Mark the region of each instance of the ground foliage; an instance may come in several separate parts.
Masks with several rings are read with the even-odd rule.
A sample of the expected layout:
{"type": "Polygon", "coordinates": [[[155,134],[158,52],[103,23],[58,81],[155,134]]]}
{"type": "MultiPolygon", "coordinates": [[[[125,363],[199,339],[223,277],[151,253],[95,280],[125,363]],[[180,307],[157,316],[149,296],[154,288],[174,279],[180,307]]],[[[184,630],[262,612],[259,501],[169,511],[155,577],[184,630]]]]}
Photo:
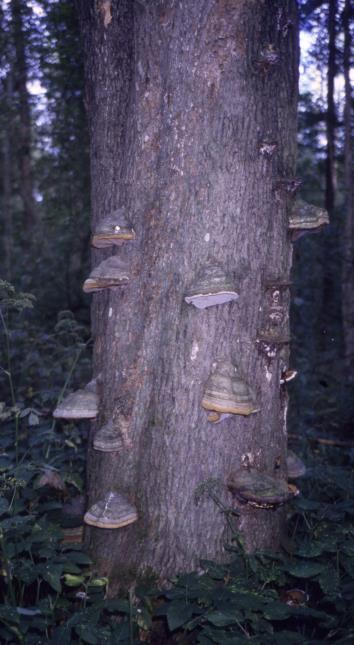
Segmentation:
{"type": "Polygon", "coordinates": [[[228,546],[230,563],[225,566],[202,560],[198,571],[175,578],[163,589],[146,580],[126,598],[109,598],[109,580],[95,575],[94,566],[80,542],[65,540],[65,529],[73,524],[62,512],[63,504],[83,492],[86,433],[86,423],[53,422],[51,412],[60,395],[89,377],[89,338],[84,327],[77,323],[70,312],[61,312],[52,334],[46,334],[38,348],[35,341],[39,332],[30,316],[35,304],[31,295],[16,292],[7,282],[0,285],[1,301],[1,333],[5,350],[1,363],[3,376],[8,385],[7,395],[0,405],[2,428],[0,438],[0,528],[1,570],[0,640],[5,643],[167,643],[234,644],[250,642],[275,644],[336,642],[349,644],[354,637],[354,617],[352,611],[354,596],[354,497],[353,484],[354,450],[317,443],[317,428],[297,437],[294,446],[307,462],[309,474],[300,482],[301,494],[288,508],[288,535],[281,553],[261,552],[249,555],[244,552],[240,536],[236,533],[228,546]]]}

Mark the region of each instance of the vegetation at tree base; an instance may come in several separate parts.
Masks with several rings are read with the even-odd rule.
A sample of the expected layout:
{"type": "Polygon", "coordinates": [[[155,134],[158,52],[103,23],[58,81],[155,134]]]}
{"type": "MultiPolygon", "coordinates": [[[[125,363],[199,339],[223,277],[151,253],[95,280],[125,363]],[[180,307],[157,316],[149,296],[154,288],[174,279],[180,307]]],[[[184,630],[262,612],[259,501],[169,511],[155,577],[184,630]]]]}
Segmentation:
{"type": "MultiPolygon", "coordinates": [[[[127,595],[111,598],[109,580],[99,574],[81,539],[82,513],[67,513],[68,503],[80,506],[85,490],[85,459],[89,422],[53,421],[52,409],[67,391],[81,387],[91,379],[92,340],[89,328],[88,298],[80,291],[89,266],[89,198],[88,137],[83,105],[83,74],[76,15],[69,0],[42,0],[30,3],[16,1],[12,4],[27,11],[23,26],[27,82],[39,79],[42,90],[28,96],[31,115],[31,167],[36,220],[25,223],[26,207],[20,190],[21,168],[16,143],[21,126],[20,91],[15,79],[15,44],[9,7],[3,2],[0,19],[3,28],[0,45],[4,65],[1,77],[1,202],[8,210],[1,224],[5,242],[0,289],[1,384],[0,411],[0,641],[6,643],[198,643],[202,645],[247,643],[280,644],[352,643],[354,639],[354,485],[354,459],[352,382],[344,355],[343,291],[341,265],[344,247],[346,195],[344,147],[343,95],[335,96],[335,200],[330,227],[320,233],[295,242],[292,296],[292,366],[298,370],[298,378],[290,383],[289,444],[305,461],[308,473],[296,483],[301,492],[286,508],[287,533],[280,552],[247,552],[236,529],[226,547],[230,558],[226,565],[202,560],[197,571],[174,577],[161,589],[151,572],[127,595]]],[[[300,196],[322,206],[326,187],[326,133],[327,97],[319,97],[316,86],[301,95],[300,106],[298,175],[304,180],[300,196]]],[[[325,75],[328,61],[328,1],[301,3],[304,32],[312,32],[313,49],[303,60],[309,69],[315,63],[325,75]]],[[[339,1],[336,5],[336,78],[343,74],[343,13],[347,3],[339,1]]],[[[210,495],[222,513],[233,521],[218,495],[218,482],[206,482],[199,494],[210,495]]]]}

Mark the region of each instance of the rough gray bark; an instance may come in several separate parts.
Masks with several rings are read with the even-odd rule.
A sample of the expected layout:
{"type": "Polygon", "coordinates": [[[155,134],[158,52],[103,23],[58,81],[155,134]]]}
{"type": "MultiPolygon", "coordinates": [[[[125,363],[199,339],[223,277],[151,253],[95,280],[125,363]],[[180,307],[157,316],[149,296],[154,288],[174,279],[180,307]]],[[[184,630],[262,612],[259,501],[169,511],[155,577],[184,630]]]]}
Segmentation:
{"type": "Polygon", "coordinates": [[[344,48],[343,65],[345,84],[344,129],[344,177],[345,199],[345,217],[343,241],[344,248],[343,259],[343,274],[342,307],[344,338],[345,366],[346,382],[352,383],[354,379],[353,369],[354,363],[354,246],[354,223],[353,200],[353,163],[352,106],[352,90],[350,77],[351,61],[351,33],[350,29],[351,3],[346,0],[343,13],[344,48]]]}
{"type": "MultiPolygon", "coordinates": [[[[256,0],[121,1],[78,0],[86,57],[88,114],[90,119],[93,223],[117,208],[123,208],[136,230],[136,239],[114,252],[131,264],[130,284],[93,296],[92,316],[95,338],[94,373],[102,372],[100,419],[91,430],[123,414],[129,427],[122,453],[94,453],[89,445],[88,478],[90,504],[111,488],[125,494],[138,508],[139,522],[119,530],[88,529],[88,538],[100,570],[117,580],[153,571],[161,578],[197,566],[200,558],[226,559],[224,545],[229,535],[227,519],[206,493],[196,506],[195,491],[211,480],[218,480],[220,498],[228,505],[234,504],[225,485],[231,473],[248,462],[268,474],[285,475],[287,393],[279,386],[280,373],[288,364],[288,345],[277,345],[276,357],[256,340],[265,323],[267,300],[272,292],[263,285],[268,278],[288,279],[292,257],[286,221],[292,200],[286,180],[294,176],[296,143],[297,68],[298,51],[296,6],[293,0],[266,3],[256,0]],[[215,425],[208,422],[200,401],[214,359],[233,359],[255,391],[261,411],[247,418],[235,416],[215,425]],[[200,311],[184,302],[184,294],[201,267],[208,261],[217,261],[234,277],[241,294],[238,301],[200,311]]],[[[248,549],[279,546],[283,512],[243,508],[233,526],[242,532],[248,549]]],[[[288,333],[288,290],[283,288],[283,319],[279,333],[288,333]]],[[[111,255],[110,249],[94,251],[94,264],[111,255]]]]}

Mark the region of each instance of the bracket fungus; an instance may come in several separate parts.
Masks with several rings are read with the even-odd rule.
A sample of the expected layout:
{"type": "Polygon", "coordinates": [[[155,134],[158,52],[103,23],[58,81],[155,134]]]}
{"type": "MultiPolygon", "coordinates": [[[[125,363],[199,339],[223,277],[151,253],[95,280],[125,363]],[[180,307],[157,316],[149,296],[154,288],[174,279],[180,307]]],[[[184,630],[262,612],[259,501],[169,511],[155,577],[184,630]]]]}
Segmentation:
{"type": "Polygon", "coordinates": [[[246,503],[256,508],[270,509],[282,505],[298,494],[296,487],[290,487],[285,480],[280,479],[276,479],[256,470],[250,470],[242,469],[232,474],[227,485],[230,490],[241,503],[246,503]]]}
{"type": "Polygon", "coordinates": [[[129,271],[126,263],[116,256],[112,256],[102,262],[92,270],[89,277],[84,281],[83,290],[86,293],[96,292],[107,288],[119,286],[126,284],[129,280],[129,271]]]}
{"type": "Polygon", "coordinates": [[[122,433],[119,428],[120,427],[115,427],[111,420],[99,429],[95,436],[93,441],[93,445],[94,449],[99,451],[106,452],[114,452],[121,451],[124,447],[124,443],[122,433]]]}
{"type": "Polygon", "coordinates": [[[202,407],[215,413],[222,413],[217,417],[209,414],[208,419],[213,422],[217,422],[222,420],[221,416],[228,414],[237,414],[247,416],[260,410],[255,404],[252,391],[246,383],[241,377],[235,365],[228,361],[216,361],[213,365],[212,372],[206,384],[202,402],[202,407]]]}
{"type": "Polygon", "coordinates": [[[293,242],[307,233],[317,233],[325,226],[329,224],[329,217],[328,213],[325,209],[309,203],[301,199],[296,199],[289,217],[289,229],[291,232],[291,238],[293,242]]]}
{"type": "Polygon", "coordinates": [[[286,459],[288,475],[289,479],[295,479],[304,476],[306,473],[306,467],[302,460],[291,450],[288,450],[287,459],[286,459]]]}
{"type": "Polygon", "coordinates": [[[91,506],[84,516],[84,520],[86,524],[100,528],[114,529],[124,527],[138,520],[137,508],[129,502],[123,495],[110,490],[103,498],[91,506]]]}
{"type": "Polygon", "coordinates": [[[287,369],[282,372],[280,380],[280,384],[282,385],[293,380],[297,375],[297,371],[293,369],[287,369]]]}
{"type": "Polygon", "coordinates": [[[97,390],[97,381],[95,380],[88,383],[84,389],[80,389],[66,396],[63,400],[59,402],[53,413],[54,418],[73,419],[92,419],[97,417],[99,401],[97,390]]]}
{"type": "Polygon", "coordinates": [[[113,245],[120,246],[126,241],[133,240],[135,239],[135,233],[129,222],[121,211],[117,210],[103,218],[101,222],[99,222],[93,234],[91,242],[92,245],[97,248],[105,248],[113,245]]]}
{"type": "Polygon", "coordinates": [[[235,300],[239,297],[232,280],[223,270],[219,265],[208,265],[199,272],[196,281],[191,286],[185,295],[185,301],[189,304],[193,304],[196,308],[203,309],[214,305],[223,304],[235,300]]]}

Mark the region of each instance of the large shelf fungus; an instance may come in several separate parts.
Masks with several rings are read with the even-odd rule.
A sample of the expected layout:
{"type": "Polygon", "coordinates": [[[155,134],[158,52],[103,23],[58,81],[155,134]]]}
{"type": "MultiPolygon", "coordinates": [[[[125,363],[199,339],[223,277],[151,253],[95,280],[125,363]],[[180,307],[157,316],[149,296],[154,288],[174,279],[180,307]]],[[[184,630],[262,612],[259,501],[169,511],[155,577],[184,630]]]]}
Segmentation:
{"type": "Polygon", "coordinates": [[[297,240],[303,235],[307,233],[315,233],[320,231],[325,226],[329,224],[329,217],[328,213],[325,209],[306,202],[301,199],[296,199],[289,217],[289,229],[291,232],[291,237],[293,241],[297,240]]]}
{"type": "Polygon", "coordinates": [[[231,278],[223,270],[220,266],[213,264],[205,267],[199,272],[196,280],[189,288],[185,295],[185,300],[188,304],[192,304],[199,309],[203,309],[214,305],[223,304],[237,299],[239,295],[231,278]]]}
{"type": "Polygon", "coordinates": [[[105,452],[116,452],[121,451],[124,447],[124,443],[123,436],[122,432],[120,428],[115,426],[111,420],[99,429],[94,438],[93,442],[93,446],[95,450],[105,452]]]}
{"type": "Polygon", "coordinates": [[[103,498],[91,506],[84,516],[84,520],[86,524],[100,528],[115,529],[123,527],[137,521],[138,517],[136,507],[132,504],[122,495],[113,491],[109,491],[103,498]]]}
{"type": "Polygon", "coordinates": [[[253,393],[247,384],[241,377],[236,366],[229,361],[217,361],[213,363],[212,372],[206,384],[202,404],[203,408],[217,414],[210,414],[208,419],[213,422],[218,422],[228,414],[242,415],[246,416],[259,411],[254,401],[253,393]]]}
{"type": "Polygon", "coordinates": [[[277,479],[258,471],[252,470],[241,469],[232,474],[228,482],[228,486],[230,490],[241,503],[248,504],[256,508],[263,508],[268,509],[276,507],[285,503],[299,493],[295,486],[289,486],[285,480],[277,479]]]}
{"type": "Polygon", "coordinates": [[[84,389],[80,389],[66,396],[63,400],[59,402],[53,413],[54,418],[73,419],[92,419],[97,417],[99,401],[97,390],[97,384],[96,380],[92,380],[84,389]]]}
{"type": "Polygon", "coordinates": [[[116,256],[113,256],[103,261],[93,269],[88,279],[85,280],[83,287],[85,293],[97,292],[112,287],[121,286],[125,284],[129,281],[129,271],[125,262],[116,256]]]}
{"type": "Polygon", "coordinates": [[[118,210],[104,217],[98,224],[92,236],[91,243],[95,248],[105,248],[113,245],[120,246],[126,241],[133,240],[135,239],[135,234],[134,230],[122,212],[118,210]]]}

